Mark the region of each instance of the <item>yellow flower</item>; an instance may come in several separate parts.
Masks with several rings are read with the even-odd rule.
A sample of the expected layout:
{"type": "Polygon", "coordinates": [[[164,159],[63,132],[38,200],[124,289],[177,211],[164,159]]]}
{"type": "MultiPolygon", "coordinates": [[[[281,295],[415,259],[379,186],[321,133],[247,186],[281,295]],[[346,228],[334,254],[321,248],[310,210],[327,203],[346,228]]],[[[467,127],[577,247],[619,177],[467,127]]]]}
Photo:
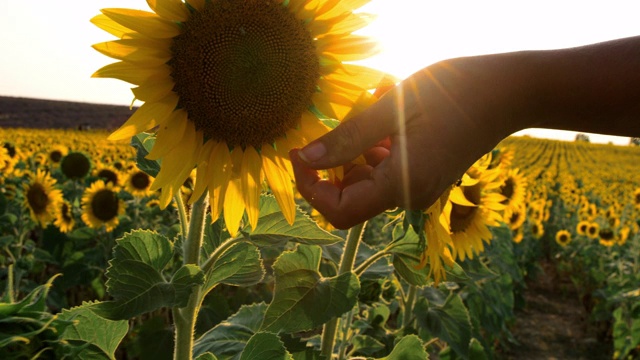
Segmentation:
{"type": "Polygon", "coordinates": [[[565,230],[559,230],[556,234],[555,240],[557,244],[563,247],[567,246],[571,241],[571,234],[569,231],[565,230]]]}
{"type": "Polygon", "coordinates": [[[521,206],[525,203],[527,180],[522,174],[519,174],[519,169],[510,169],[504,177],[504,181],[499,191],[505,198],[502,203],[506,206],[503,216],[505,219],[509,219],[512,215],[513,212],[518,211],[521,206]]]}
{"type": "Polygon", "coordinates": [[[258,219],[259,197],[263,181],[267,182],[288,222],[294,222],[295,206],[292,185],[293,174],[287,151],[307,144],[330,130],[321,119],[331,118],[342,122],[359,100],[372,98],[368,90],[377,87],[385,76],[381,72],[345,62],[365,59],[376,52],[376,45],[368,38],[351,34],[369,23],[369,16],[352,12],[367,1],[304,0],[248,1],[159,0],[147,2],[154,12],[126,9],[104,9],[91,22],[120,39],[94,45],[94,49],[120,61],[99,69],[93,76],[119,79],[134,84],[133,95],[144,103],[109,139],[114,140],[127,139],[141,132],[157,127],[156,140],[148,159],[162,159],[161,169],[152,186],[152,190],[162,189],[160,203],[165,208],[193,169],[198,167],[192,202],[209,190],[213,221],[224,210],[227,229],[234,235],[238,230],[245,210],[251,226],[255,228],[258,219]]]}
{"type": "Polygon", "coordinates": [[[599,230],[600,228],[598,223],[592,222],[588,225],[586,232],[586,234],[589,238],[594,239],[598,238],[599,234],[599,230]]]}
{"type": "Polygon", "coordinates": [[[587,231],[589,228],[590,222],[586,220],[583,220],[579,222],[576,227],[576,232],[580,235],[587,235],[587,231]]]}
{"type": "Polygon", "coordinates": [[[31,218],[39,223],[43,228],[54,219],[57,203],[63,201],[62,192],[54,187],[56,180],[50,177],[48,173],[38,169],[35,175],[31,181],[24,185],[24,206],[29,209],[31,218]]]}
{"type": "Polygon", "coordinates": [[[149,190],[152,183],[153,178],[143,171],[136,168],[130,172],[125,180],[125,189],[135,197],[143,197],[151,195],[153,192],[149,190]]]}
{"type": "Polygon", "coordinates": [[[606,247],[610,247],[617,243],[613,230],[609,228],[604,228],[599,230],[595,238],[599,238],[599,243],[604,246],[606,247]]]}
{"type": "Polygon", "coordinates": [[[97,229],[104,225],[107,232],[111,232],[119,223],[118,216],[125,212],[125,205],[123,201],[117,197],[113,184],[109,183],[105,184],[104,180],[97,180],[88,187],[82,197],[82,219],[89,227],[97,229]]]}
{"type": "Polygon", "coordinates": [[[62,233],[68,233],[73,229],[75,225],[75,221],[73,217],[72,208],[70,204],[66,201],[62,201],[57,204],[56,209],[56,217],[53,225],[57,226],[62,233]]]}
{"type": "Polygon", "coordinates": [[[531,224],[531,228],[530,226],[532,236],[536,239],[540,239],[544,234],[544,226],[542,222],[536,221],[531,224]]]}

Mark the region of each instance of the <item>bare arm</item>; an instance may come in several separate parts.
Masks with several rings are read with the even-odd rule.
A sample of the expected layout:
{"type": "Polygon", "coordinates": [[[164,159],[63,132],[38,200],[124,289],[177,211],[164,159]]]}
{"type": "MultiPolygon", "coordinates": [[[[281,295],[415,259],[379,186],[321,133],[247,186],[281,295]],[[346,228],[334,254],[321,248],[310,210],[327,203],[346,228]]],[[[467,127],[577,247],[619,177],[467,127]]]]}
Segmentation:
{"type": "Polygon", "coordinates": [[[333,224],[340,228],[347,228],[390,208],[398,206],[415,209],[425,208],[434,202],[446,187],[456,181],[470,165],[508,135],[525,128],[538,127],[631,136],[640,136],[640,59],[640,36],[576,48],[544,51],[528,51],[452,59],[434,64],[411,76],[389,92],[373,106],[298,152],[291,152],[299,192],[333,224]],[[369,165],[349,166],[344,183],[340,186],[319,179],[315,171],[346,164],[364,152],[369,165]]]}

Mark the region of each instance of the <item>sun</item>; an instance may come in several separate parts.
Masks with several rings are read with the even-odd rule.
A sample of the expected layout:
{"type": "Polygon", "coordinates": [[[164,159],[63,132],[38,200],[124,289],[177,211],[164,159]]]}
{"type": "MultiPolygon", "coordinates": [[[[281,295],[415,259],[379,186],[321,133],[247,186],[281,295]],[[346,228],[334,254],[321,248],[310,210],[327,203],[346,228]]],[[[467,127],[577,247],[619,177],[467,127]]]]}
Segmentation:
{"type": "Polygon", "coordinates": [[[365,1],[301,0],[262,1],[200,0],[147,1],[153,12],[128,9],[104,9],[91,22],[119,39],[93,45],[96,50],[119,61],[99,69],[93,76],[119,79],[137,85],[132,89],[135,99],[145,102],[120,128],[110,135],[111,140],[127,139],[143,131],[154,130],[157,139],[147,158],[163,162],[150,190],[161,189],[160,204],[166,207],[195,167],[198,173],[190,202],[196,201],[208,190],[213,221],[224,211],[227,229],[234,235],[239,228],[245,211],[250,225],[255,228],[258,220],[259,198],[263,181],[268,184],[289,224],[296,218],[292,184],[293,174],[288,154],[290,149],[302,147],[330,130],[324,122],[330,120],[344,121],[357,104],[369,104],[376,99],[368,90],[395,83],[394,79],[377,70],[349,63],[367,58],[377,51],[376,42],[368,37],[352,34],[369,23],[371,16],[355,12],[365,1]]]}

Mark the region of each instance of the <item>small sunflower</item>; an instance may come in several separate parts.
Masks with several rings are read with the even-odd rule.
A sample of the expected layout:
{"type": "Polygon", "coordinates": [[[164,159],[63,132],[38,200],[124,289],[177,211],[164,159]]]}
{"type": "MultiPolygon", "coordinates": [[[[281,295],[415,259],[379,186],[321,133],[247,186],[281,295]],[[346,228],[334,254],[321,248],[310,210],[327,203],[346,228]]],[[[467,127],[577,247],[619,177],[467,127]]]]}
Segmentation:
{"type": "Polygon", "coordinates": [[[70,204],[66,201],[60,201],[56,207],[56,217],[54,223],[55,227],[56,225],[62,233],[68,233],[73,229],[75,225],[75,221],[73,217],[72,208],[70,204]]]}
{"type": "Polygon", "coordinates": [[[612,229],[607,227],[608,228],[603,228],[599,230],[596,236],[599,240],[600,244],[606,247],[610,247],[616,244],[616,238],[614,233],[612,229]]]}
{"type": "Polygon", "coordinates": [[[58,166],[60,163],[63,157],[67,155],[69,151],[67,147],[63,145],[54,145],[50,151],[49,151],[47,156],[48,160],[48,162],[54,166],[58,166]]]}
{"type": "Polygon", "coordinates": [[[544,226],[542,222],[536,221],[530,225],[531,235],[536,239],[540,239],[544,234],[544,226]]]}
{"type": "Polygon", "coordinates": [[[569,231],[565,230],[561,230],[556,233],[556,235],[555,240],[557,244],[563,247],[567,246],[571,241],[571,234],[569,231]]]}
{"type": "Polygon", "coordinates": [[[519,207],[525,204],[527,180],[522,174],[519,174],[519,169],[510,169],[504,177],[504,181],[498,192],[506,198],[502,202],[506,207],[503,214],[505,219],[509,219],[514,211],[517,211],[519,207]]]}
{"type": "Polygon", "coordinates": [[[627,241],[629,237],[631,230],[628,226],[623,226],[619,231],[616,237],[617,244],[620,246],[624,245],[627,241]]]}
{"type": "Polygon", "coordinates": [[[96,180],[90,187],[86,189],[82,199],[82,219],[88,226],[96,229],[104,225],[107,232],[111,232],[119,223],[118,216],[125,212],[125,205],[123,201],[119,199],[113,185],[110,183],[105,184],[104,180],[96,180]]]}
{"type": "Polygon", "coordinates": [[[587,228],[586,233],[586,234],[589,238],[594,239],[598,238],[600,229],[599,224],[594,222],[590,222],[587,228]]]}
{"type": "Polygon", "coordinates": [[[522,241],[524,237],[524,233],[523,232],[522,227],[520,227],[514,231],[512,241],[517,244],[521,242],[522,241]]]}
{"type": "Polygon", "coordinates": [[[590,222],[586,220],[583,220],[579,222],[576,227],[576,232],[580,235],[587,235],[587,231],[589,228],[590,222]]]}
{"type": "Polygon", "coordinates": [[[101,164],[101,165],[95,167],[93,171],[93,176],[103,179],[104,182],[112,184],[116,188],[122,185],[122,175],[119,171],[114,168],[110,166],[106,166],[101,164]]]}
{"type": "Polygon", "coordinates": [[[346,62],[364,59],[377,52],[375,43],[368,38],[351,33],[367,25],[371,16],[353,12],[367,1],[304,0],[248,1],[163,0],[147,2],[153,12],[128,9],[104,9],[91,22],[119,39],[94,45],[95,50],[120,61],[101,68],[93,76],[119,79],[134,84],[134,98],[145,102],[122,127],[109,136],[111,140],[127,139],[143,131],[156,128],[156,142],[147,158],[162,161],[162,166],[152,186],[152,190],[161,189],[161,206],[166,207],[195,166],[198,171],[192,202],[208,190],[213,221],[224,211],[227,229],[234,235],[239,228],[245,209],[253,229],[257,223],[262,182],[266,180],[288,222],[294,222],[295,206],[292,185],[293,173],[287,151],[305,145],[329,131],[321,119],[328,118],[342,121],[359,101],[372,102],[375,98],[367,91],[385,83],[393,84],[394,80],[375,70],[346,62]]]}
{"type": "Polygon", "coordinates": [[[634,204],[636,208],[640,208],[640,188],[636,188],[633,193],[633,204],[634,204]]]}
{"type": "Polygon", "coordinates": [[[77,152],[73,151],[75,152],[70,152],[65,156],[61,159],[60,168],[62,172],[67,178],[76,180],[81,179],[87,176],[90,172],[92,166],[90,158],[82,152],[77,152]]]}
{"type": "Polygon", "coordinates": [[[43,228],[47,225],[54,219],[56,206],[58,202],[63,201],[62,192],[54,187],[56,182],[50,175],[42,170],[38,169],[30,182],[24,185],[24,205],[29,209],[32,220],[37,221],[43,228]]]}
{"type": "Polygon", "coordinates": [[[136,168],[129,173],[125,181],[125,189],[135,197],[143,197],[151,195],[153,192],[149,190],[153,180],[153,178],[143,171],[136,168]]]}

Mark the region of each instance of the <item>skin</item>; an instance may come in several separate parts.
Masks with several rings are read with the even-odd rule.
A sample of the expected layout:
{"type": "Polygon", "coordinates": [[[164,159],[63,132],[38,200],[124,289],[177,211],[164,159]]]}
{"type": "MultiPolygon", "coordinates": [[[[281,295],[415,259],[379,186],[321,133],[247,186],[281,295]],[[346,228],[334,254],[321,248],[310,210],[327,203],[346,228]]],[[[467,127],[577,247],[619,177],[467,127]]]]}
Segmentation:
{"type": "Polygon", "coordinates": [[[345,229],[398,206],[410,209],[426,209],[480,157],[494,148],[502,139],[520,130],[533,127],[627,136],[640,136],[640,36],[566,49],[517,52],[450,59],[429,66],[411,76],[389,91],[375,104],[302,149],[295,149],[290,152],[298,189],[304,198],[337,228],[345,229]],[[319,178],[317,170],[335,167],[345,165],[345,178],[338,184],[319,178]],[[366,159],[367,165],[353,165],[351,161],[363,153],[366,159]]]}

